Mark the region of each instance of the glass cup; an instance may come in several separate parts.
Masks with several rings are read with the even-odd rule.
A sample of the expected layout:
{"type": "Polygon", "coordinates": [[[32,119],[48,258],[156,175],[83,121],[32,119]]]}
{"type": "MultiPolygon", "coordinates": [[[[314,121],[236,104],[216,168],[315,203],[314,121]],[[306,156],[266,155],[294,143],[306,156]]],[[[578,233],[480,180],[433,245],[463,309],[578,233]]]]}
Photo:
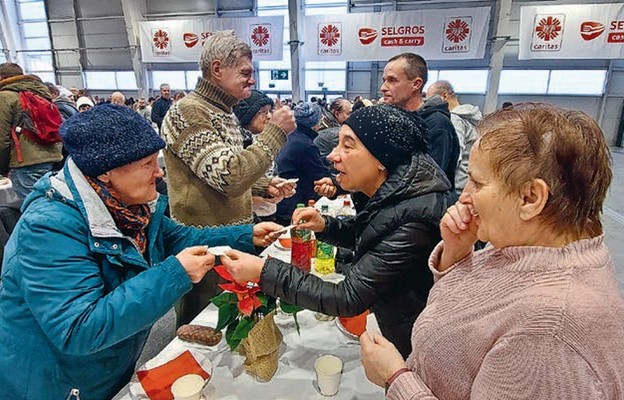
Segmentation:
{"type": "Polygon", "coordinates": [[[343,363],[341,359],[332,355],[324,355],[317,358],[314,365],[316,373],[317,382],[320,393],[324,396],[333,396],[338,393],[341,376],[342,373],[343,363]]]}
{"type": "Polygon", "coordinates": [[[180,377],[171,385],[171,391],[174,397],[174,400],[200,400],[202,395],[202,391],[205,384],[206,383],[202,376],[195,374],[188,374],[180,377]]]}

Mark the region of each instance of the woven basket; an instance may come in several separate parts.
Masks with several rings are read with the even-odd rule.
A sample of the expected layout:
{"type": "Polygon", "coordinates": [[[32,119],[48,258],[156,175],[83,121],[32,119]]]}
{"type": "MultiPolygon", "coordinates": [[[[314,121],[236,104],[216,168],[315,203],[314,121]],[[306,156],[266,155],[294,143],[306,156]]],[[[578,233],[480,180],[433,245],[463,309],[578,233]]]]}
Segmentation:
{"type": "Polygon", "coordinates": [[[278,350],[283,338],[281,333],[274,321],[274,317],[275,311],[273,311],[255,325],[251,330],[246,338],[242,340],[239,348],[241,354],[245,356],[244,368],[249,373],[262,381],[270,381],[276,372],[278,367],[278,350]]]}

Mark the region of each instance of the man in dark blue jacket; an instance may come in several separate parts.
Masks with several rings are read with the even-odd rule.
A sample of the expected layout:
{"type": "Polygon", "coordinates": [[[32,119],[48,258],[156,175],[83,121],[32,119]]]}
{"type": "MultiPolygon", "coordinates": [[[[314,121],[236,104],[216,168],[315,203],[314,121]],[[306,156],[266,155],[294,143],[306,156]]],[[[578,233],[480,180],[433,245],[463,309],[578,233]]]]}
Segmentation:
{"type": "Polygon", "coordinates": [[[170,97],[171,91],[169,84],[165,83],[160,85],[160,91],[161,95],[154,103],[152,107],[151,118],[152,122],[156,123],[160,132],[162,122],[166,114],[172,103],[172,101],[170,97]]]}
{"type": "Polygon", "coordinates": [[[403,53],[391,58],[384,69],[383,80],[380,90],[383,94],[384,103],[393,104],[408,111],[417,112],[427,122],[428,129],[429,153],[442,169],[451,183],[454,184],[455,173],[459,160],[460,151],[458,138],[450,119],[450,112],[448,108],[448,103],[429,105],[424,102],[422,90],[427,81],[428,70],[426,61],[419,55],[412,53],[403,53]]]}

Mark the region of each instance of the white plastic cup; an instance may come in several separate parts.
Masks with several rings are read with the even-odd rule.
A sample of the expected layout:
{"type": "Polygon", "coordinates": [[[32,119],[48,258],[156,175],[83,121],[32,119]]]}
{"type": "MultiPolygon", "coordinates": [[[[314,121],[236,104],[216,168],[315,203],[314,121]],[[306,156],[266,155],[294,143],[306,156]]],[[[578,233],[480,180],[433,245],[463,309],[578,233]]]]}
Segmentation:
{"type": "Polygon", "coordinates": [[[184,375],[179,378],[172,384],[171,391],[175,400],[200,400],[205,381],[202,376],[195,374],[187,374],[189,375],[184,375]]]}
{"type": "Polygon", "coordinates": [[[315,368],[318,386],[321,394],[325,396],[333,396],[338,393],[341,376],[342,373],[343,363],[341,359],[332,355],[324,355],[317,358],[314,365],[315,368]]]}

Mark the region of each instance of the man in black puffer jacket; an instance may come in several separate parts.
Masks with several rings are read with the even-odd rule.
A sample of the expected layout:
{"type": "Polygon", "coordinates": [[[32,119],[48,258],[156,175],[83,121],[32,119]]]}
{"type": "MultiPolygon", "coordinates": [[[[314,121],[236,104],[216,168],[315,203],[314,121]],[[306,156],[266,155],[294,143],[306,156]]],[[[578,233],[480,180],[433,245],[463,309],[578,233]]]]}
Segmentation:
{"type": "Polygon", "coordinates": [[[355,258],[343,281],[337,284],[324,281],[275,258],[265,261],[253,256],[234,251],[220,259],[237,281],[258,280],[262,291],[290,303],[329,315],[342,316],[355,316],[370,308],[376,315],[383,335],[395,345],[405,358],[411,351],[410,335],[414,321],[425,306],[433,280],[427,262],[433,247],[440,241],[439,222],[449,204],[448,198],[451,185],[444,173],[430,156],[426,154],[426,125],[421,118],[389,105],[381,105],[361,109],[353,113],[341,130],[339,145],[329,156],[339,174],[337,180],[345,190],[362,192],[368,199],[355,217],[341,221],[331,217],[322,217],[312,208],[295,210],[293,220],[306,220],[300,227],[315,230],[318,239],[336,245],[355,249],[355,258]]]}

